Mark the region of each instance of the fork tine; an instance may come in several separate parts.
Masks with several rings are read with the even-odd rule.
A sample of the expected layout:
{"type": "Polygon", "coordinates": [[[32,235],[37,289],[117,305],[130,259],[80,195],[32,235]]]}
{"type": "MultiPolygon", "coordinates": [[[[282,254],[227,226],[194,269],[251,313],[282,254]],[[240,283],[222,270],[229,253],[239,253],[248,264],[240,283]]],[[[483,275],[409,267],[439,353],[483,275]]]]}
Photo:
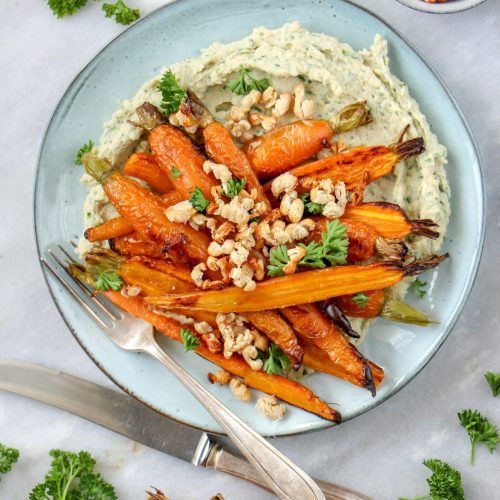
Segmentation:
{"type": "MultiPolygon", "coordinates": [[[[96,294],[89,288],[84,284],[77,280],[73,278],[76,284],[101,310],[112,318],[112,319],[119,320],[123,318],[123,315],[116,309],[111,304],[104,296],[96,294]]],[[[79,262],[65,249],[61,243],[57,243],[56,245],[64,254],[71,263],[76,264],[79,262]]],[[[65,267],[62,263],[58,261],[61,266],[65,267]]]]}

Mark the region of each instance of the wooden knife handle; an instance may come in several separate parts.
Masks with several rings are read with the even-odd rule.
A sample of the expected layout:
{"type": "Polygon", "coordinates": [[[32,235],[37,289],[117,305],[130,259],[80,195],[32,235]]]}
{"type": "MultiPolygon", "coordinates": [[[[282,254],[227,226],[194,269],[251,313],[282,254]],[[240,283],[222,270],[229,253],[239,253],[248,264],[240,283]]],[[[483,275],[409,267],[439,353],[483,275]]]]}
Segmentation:
{"type": "MultiPolygon", "coordinates": [[[[250,463],[233,455],[225,449],[220,444],[214,444],[205,463],[205,467],[229,474],[244,480],[266,490],[271,491],[267,484],[250,463]]],[[[327,500],[372,500],[371,498],[347,488],[323,481],[315,479],[316,484],[320,487],[327,500]]]]}

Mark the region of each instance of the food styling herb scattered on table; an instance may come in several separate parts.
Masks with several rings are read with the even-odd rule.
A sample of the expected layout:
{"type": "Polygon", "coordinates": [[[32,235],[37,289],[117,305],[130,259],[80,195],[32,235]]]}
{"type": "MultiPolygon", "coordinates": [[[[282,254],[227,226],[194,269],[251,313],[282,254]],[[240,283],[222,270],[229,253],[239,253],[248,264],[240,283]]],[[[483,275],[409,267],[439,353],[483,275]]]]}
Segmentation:
{"type": "MultiPolygon", "coordinates": [[[[127,25],[139,19],[140,15],[139,9],[129,8],[122,0],[118,0],[114,3],[105,3],[102,5],[102,9],[106,17],[114,17],[116,22],[120,24],[127,25]]],[[[82,8],[87,5],[88,0],[47,0],[48,5],[55,15],[59,18],[63,18],[75,14],[82,8]]]]}
{"type": "Polygon", "coordinates": [[[429,487],[429,494],[410,499],[400,497],[399,500],[465,500],[465,494],[462,485],[460,473],[446,463],[438,459],[427,459],[422,463],[432,471],[432,475],[427,480],[429,487]]]}
{"type": "Polygon", "coordinates": [[[0,444],[0,474],[5,474],[11,470],[13,465],[18,461],[19,455],[19,451],[16,449],[8,447],[1,443],[0,444]]]}
{"type": "Polygon", "coordinates": [[[474,464],[475,448],[476,444],[482,443],[486,446],[490,453],[493,453],[496,449],[500,439],[496,426],[490,423],[488,419],[482,416],[479,411],[468,409],[458,413],[459,422],[466,430],[469,436],[472,445],[470,463],[474,464]]]}
{"type": "Polygon", "coordinates": [[[486,373],[485,374],[485,378],[492,391],[492,395],[495,397],[499,395],[500,393],[500,373],[488,372],[486,373]]]}

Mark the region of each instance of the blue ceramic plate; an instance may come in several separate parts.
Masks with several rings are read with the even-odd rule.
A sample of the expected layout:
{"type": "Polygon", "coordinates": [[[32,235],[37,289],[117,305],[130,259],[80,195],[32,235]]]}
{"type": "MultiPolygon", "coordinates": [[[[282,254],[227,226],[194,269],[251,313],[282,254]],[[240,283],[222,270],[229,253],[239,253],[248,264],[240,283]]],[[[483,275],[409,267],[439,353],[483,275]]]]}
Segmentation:
{"type": "Polygon", "coordinates": [[[419,11],[440,14],[445,14],[461,12],[472,8],[484,2],[486,0],[450,0],[445,3],[428,3],[423,0],[397,0],[402,4],[419,11]]]}
{"type": "MultiPolygon", "coordinates": [[[[240,39],[259,26],[274,28],[297,19],[308,30],[333,35],[359,49],[370,46],[377,32],[389,40],[392,71],[408,84],[412,94],[420,104],[432,127],[449,152],[448,176],[452,194],[452,214],[444,249],[453,256],[425,278],[430,284],[426,299],[417,304],[441,323],[424,329],[378,320],[361,349],[363,353],[384,367],[388,375],[374,400],[369,393],[329,376],[314,374],[306,383],[325,400],[339,409],[345,419],[353,418],[382,402],[402,388],[426,365],[450,332],[468,296],[477,270],[483,239],[483,195],[480,160],[469,130],[453,99],[437,76],[416,52],[390,27],[366,11],[344,1],[289,0],[277,3],[264,0],[241,2],[184,0],[167,6],[140,21],[114,40],[83,69],[62,98],[49,124],[39,155],[35,194],[35,225],[39,251],[55,240],[68,240],[82,232],[81,212],[85,189],[78,183],[82,171],[72,165],[75,152],[84,140],[100,137],[103,124],[117,108],[117,100],[131,98],[143,82],[155,76],[161,67],[197,54],[199,50],[215,42],[226,43],[240,39]]],[[[165,415],[202,429],[220,431],[219,427],[182,386],[159,364],[146,356],[122,351],[114,346],[53,279],[46,276],[50,291],[70,330],[95,363],[121,388],[165,415]]],[[[211,390],[239,415],[263,435],[284,435],[324,428],[331,424],[311,414],[291,407],[284,421],[274,423],[260,416],[253,405],[236,400],[228,389],[210,386],[211,390]]],[[[207,387],[206,373],[214,366],[192,354],[184,354],[178,345],[167,342],[167,348],[207,387]]]]}

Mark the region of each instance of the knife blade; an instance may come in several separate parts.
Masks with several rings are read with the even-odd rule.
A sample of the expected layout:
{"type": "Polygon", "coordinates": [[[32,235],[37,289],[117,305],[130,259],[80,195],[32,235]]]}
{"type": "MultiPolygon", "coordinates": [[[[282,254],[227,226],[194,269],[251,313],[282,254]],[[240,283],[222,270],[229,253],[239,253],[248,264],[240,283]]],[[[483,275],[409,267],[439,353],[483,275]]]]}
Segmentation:
{"type": "MultiPolygon", "coordinates": [[[[198,466],[210,468],[233,475],[267,490],[266,484],[251,465],[245,460],[235,455],[219,443],[217,439],[207,433],[167,418],[130,396],[66,373],[41,366],[12,360],[0,360],[0,389],[17,394],[45,403],[89,420],[142,444],[198,466]]],[[[352,490],[319,480],[315,480],[328,500],[370,500],[370,498],[352,490]]]]}

